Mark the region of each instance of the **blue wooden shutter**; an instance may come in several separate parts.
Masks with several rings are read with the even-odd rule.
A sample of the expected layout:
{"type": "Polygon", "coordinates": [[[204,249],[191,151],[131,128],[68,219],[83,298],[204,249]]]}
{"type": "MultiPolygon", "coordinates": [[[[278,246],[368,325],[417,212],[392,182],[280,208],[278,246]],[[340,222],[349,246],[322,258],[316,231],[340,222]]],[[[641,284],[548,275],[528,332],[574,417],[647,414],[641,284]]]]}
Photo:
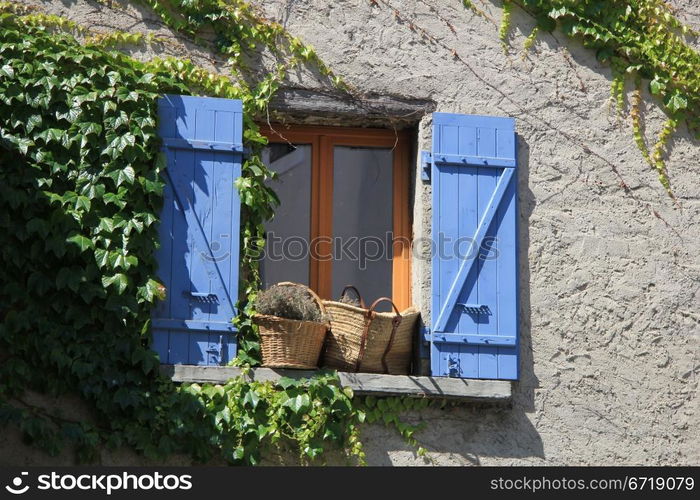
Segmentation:
{"type": "Polygon", "coordinates": [[[435,244],[432,260],[431,369],[433,375],[486,379],[518,379],[518,321],[517,210],[516,143],[513,119],[484,116],[435,113],[433,117],[432,176],[432,237],[435,244]]]}
{"type": "Polygon", "coordinates": [[[159,130],[167,163],[163,176],[166,183],[160,228],[160,248],[157,254],[158,276],[167,289],[167,297],[157,305],[152,316],[154,347],[162,362],[171,364],[224,365],[236,356],[236,333],[230,320],[236,315],[235,306],[238,296],[240,201],[234,182],[241,174],[242,146],[242,106],[239,100],[168,95],[159,100],[159,130]]]}

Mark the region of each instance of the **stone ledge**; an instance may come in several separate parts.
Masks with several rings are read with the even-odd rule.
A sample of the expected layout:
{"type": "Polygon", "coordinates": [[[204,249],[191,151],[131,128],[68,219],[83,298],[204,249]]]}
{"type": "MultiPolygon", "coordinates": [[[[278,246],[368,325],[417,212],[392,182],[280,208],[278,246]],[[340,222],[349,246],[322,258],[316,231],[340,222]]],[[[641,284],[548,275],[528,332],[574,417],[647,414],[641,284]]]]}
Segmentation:
{"type": "MultiPolygon", "coordinates": [[[[433,399],[449,399],[474,402],[507,403],[511,401],[512,391],[511,382],[498,380],[486,380],[439,377],[411,376],[339,372],[341,385],[349,387],[358,395],[423,397],[433,399]]],[[[242,369],[234,367],[200,366],[180,365],[162,365],[161,372],[176,382],[189,382],[222,384],[233,378],[241,375],[242,369]]],[[[275,381],[282,377],[305,378],[315,375],[315,371],[301,370],[261,368],[250,369],[248,379],[262,381],[275,381]]]]}

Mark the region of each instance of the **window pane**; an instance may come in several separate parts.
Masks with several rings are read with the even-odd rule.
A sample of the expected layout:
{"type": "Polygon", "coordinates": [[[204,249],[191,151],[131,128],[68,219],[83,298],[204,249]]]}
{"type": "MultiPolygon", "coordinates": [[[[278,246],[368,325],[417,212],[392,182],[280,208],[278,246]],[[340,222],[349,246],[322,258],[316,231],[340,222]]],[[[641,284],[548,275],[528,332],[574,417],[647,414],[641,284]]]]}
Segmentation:
{"type": "Polygon", "coordinates": [[[267,240],[265,256],[261,266],[263,284],[265,288],[282,281],[291,281],[309,285],[309,269],[308,246],[310,238],[311,174],[311,145],[269,144],[263,152],[263,161],[273,171],[278,173],[278,179],[268,181],[268,185],[276,192],[280,200],[280,206],[276,209],[274,219],[266,224],[267,240]]]}
{"type": "Polygon", "coordinates": [[[344,285],[353,284],[359,289],[368,305],[377,298],[384,296],[392,297],[391,235],[393,226],[392,199],[392,149],[345,147],[334,148],[333,197],[333,220],[334,254],[332,281],[332,298],[338,298],[344,285]]]}

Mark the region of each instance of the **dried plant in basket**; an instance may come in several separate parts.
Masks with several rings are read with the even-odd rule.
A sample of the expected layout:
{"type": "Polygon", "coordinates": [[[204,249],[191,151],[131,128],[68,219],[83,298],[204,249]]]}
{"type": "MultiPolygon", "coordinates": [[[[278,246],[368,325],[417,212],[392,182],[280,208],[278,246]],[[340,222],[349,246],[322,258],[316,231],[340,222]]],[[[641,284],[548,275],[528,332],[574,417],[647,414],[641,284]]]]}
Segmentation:
{"type": "Polygon", "coordinates": [[[359,307],[361,307],[361,304],[359,298],[344,294],[336,301],[338,302],[352,306],[359,307]]]}
{"type": "Polygon", "coordinates": [[[307,291],[300,287],[278,286],[275,285],[259,293],[255,302],[255,309],[258,314],[296,320],[316,322],[321,322],[325,320],[322,313],[313,298],[307,291]]]}

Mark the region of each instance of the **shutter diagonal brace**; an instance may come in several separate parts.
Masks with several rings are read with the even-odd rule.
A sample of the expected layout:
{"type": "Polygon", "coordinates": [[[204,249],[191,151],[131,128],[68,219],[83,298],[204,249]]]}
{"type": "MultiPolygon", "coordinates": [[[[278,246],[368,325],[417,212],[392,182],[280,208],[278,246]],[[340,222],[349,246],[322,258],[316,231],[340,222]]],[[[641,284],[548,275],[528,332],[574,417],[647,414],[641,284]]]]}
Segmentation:
{"type": "Polygon", "coordinates": [[[467,278],[474,264],[480,253],[478,250],[482,247],[483,240],[493,220],[505,192],[513,176],[515,169],[511,168],[504,168],[502,173],[499,177],[497,185],[483,214],[472,240],[469,256],[461,263],[457,274],[451,287],[444,301],[441,309],[433,327],[433,332],[444,332],[449,318],[457,303],[458,298],[465,284],[467,278]]]}
{"type": "MultiPolygon", "coordinates": [[[[199,228],[199,233],[204,241],[207,250],[210,258],[203,259],[204,265],[210,269],[214,268],[222,284],[226,283],[216,262],[216,257],[214,256],[199,219],[195,215],[193,210],[185,210],[185,206],[182,201],[179,193],[171,177],[167,167],[164,171],[171,186],[176,203],[178,204],[188,224],[192,225],[199,228]]],[[[227,299],[232,308],[234,304],[230,296],[226,286],[222,286],[226,294],[227,299]]]]}

